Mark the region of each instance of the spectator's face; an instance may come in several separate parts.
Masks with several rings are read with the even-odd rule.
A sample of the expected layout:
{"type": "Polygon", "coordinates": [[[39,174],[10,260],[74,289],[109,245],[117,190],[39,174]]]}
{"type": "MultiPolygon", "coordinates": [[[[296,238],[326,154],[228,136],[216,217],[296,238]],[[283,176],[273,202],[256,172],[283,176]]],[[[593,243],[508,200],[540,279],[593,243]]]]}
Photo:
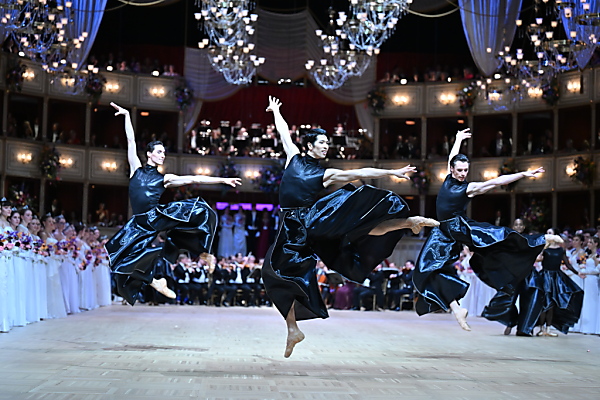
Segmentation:
{"type": "Polygon", "coordinates": [[[1,215],[8,219],[12,211],[12,207],[8,205],[4,206],[2,206],[1,215]]]}
{"type": "Polygon", "coordinates": [[[41,228],[41,224],[39,220],[37,219],[33,219],[32,221],[28,223],[27,227],[30,232],[35,235],[37,235],[41,228]]]}
{"type": "Polygon", "coordinates": [[[513,224],[513,229],[519,233],[521,233],[524,231],[525,227],[523,221],[520,219],[516,219],[513,224]]]}
{"type": "Polygon", "coordinates": [[[576,236],[572,238],[572,245],[576,248],[580,248],[582,246],[582,242],[580,238],[577,236],[576,236]]]}
{"type": "Polygon", "coordinates": [[[10,215],[9,222],[13,228],[18,226],[19,225],[21,221],[21,217],[19,213],[13,213],[11,217],[10,215]]]}
{"type": "Polygon", "coordinates": [[[33,215],[32,211],[30,210],[25,210],[22,216],[23,222],[26,225],[30,222],[32,221],[33,215]]]}

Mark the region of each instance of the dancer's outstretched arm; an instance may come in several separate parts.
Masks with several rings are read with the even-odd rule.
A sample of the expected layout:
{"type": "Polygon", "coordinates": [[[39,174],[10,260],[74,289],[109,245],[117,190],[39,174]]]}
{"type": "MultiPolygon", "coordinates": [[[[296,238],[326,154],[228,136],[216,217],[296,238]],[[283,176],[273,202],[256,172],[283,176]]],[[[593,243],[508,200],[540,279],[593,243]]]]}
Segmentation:
{"type": "Polygon", "coordinates": [[[416,168],[409,165],[403,168],[390,170],[391,169],[365,168],[350,170],[328,169],[325,171],[323,179],[323,185],[326,187],[335,183],[345,183],[360,179],[376,179],[387,176],[395,176],[402,179],[410,179],[405,173],[415,172],[416,168]]]}
{"type": "Polygon", "coordinates": [[[125,130],[127,138],[128,160],[130,168],[130,177],[132,177],[135,171],[142,166],[141,162],[137,154],[137,148],[135,140],[135,135],[131,120],[129,111],[119,106],[113,102],[109,103],[116,111],[115,116],[121,115],[125,115],[125,130]]]}
{"type": "Polygon", "coordinates": [[[164,179],[164,184],[165,188],[172,187],[177,187],[192,184],[217,184],[222,183],[234,187],[241,185],[242,183],[240,178],[229,178],[213,177],[198,175],[180,176],[172,174],[165,174],[164,179]]]}
{"type": "Polygon", "coordinates": [[[499,186],[506,185],[510,183],[514,182],[525,177],[534,177],[538,174],[544,173],[545,171],[543,167],[541,167],[531,171],[527,171],[519,172],[514,174],[504,175],[498,177],[484,182],[472,182],[468,184],[467,192],[465,193],[470,197],[483,194],[490,190],[499,186]]]}
{"type": "Polygon", "coordinates": [[[450,162],[454,156],[455,156],[460,153],[461,145],[462,145],[462,141],[471,137],[470,128],[466,128],[466,129],[458,131],[456,135],[455,142],[449,154],[448,159],[448,174],[450,174],[451,173],[450,168],[450,162]]]}
{"type": "Polygon", "coordinates": [[[282,116],[280,111],[281,101],[275,97],[269,96],[269,105],[266,110],[268,112],[273,112],[274,116],[275,124],[277,130],[280,136],[287,159],[286,162],[286,167],[294,155],[300,153],[299,149],[294,143],[291,137],[288,124],[282,116]]]}

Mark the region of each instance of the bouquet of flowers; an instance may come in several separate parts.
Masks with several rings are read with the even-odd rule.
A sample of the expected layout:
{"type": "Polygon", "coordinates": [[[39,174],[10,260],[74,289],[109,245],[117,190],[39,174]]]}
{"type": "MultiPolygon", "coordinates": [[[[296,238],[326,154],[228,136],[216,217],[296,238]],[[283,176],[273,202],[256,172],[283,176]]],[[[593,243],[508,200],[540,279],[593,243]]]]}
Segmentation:
{"type": "MultiPolygon", "coordinates": [[[[499,176],[504,175],[508,175],[512,174],[517,173],[515,160],[513,158],[509,158],[505,160],[504,161],[502,165],[499,169],[499,176]]],[[[501,188],[507,191],[512,191],[518,182],[519,181],[515,181],[515,182],[510,183],[507,185],[502,185],[501,188]]]]}
{"type": "Polygon", "coordinates": [[[39,166],[43,177],[50,180],[57,180],[58,176],[57,175],[60,168],[60,153],[58,153],[55,147],[51,147],[48,145],[44,145],[40,155],[40,162],[39,166]]]}
{"type": "Polygon", "coordinates": [[[91,73],[87,79],[85,87],[85,91],[93,104],[97,104],[103,92],[104,84],[106,83],[106,79],[103,75],[91,73]]]}
{"type": "Polygon", "coordinates": [[[431,181],[431,177],[429,172],[427,168],[422,170],[418,170],[410,176],[410,179],[413,187],[414,187],[418,190],[419,194],[426,194],[429,188],[431,181]]]}
{"type": "Polygon", "coordinates": [[[257,188],[266,193],[278,193],[282,178],[283,174],[283,167],[280,162],[276,164],[264,167],[259,172],[258,177],[252,179],[252,182],[257,188]]]}
{"type": "Polygon", "coordinates": [[[524,209],[520,217],[526,224],[532,232],[545,232],[548,226],[548,218],[550,214],[549,210],[544,200],[540,200],[539,202],[535,199],[530,199],[529,206],[524,209]]]}
{"type": "Polygon", "coordinates": [[[542,98],[548,105],[553,106],[557,103],[560,98],[560,89],[557,78],[553,78],[550,83],[546,84],[547,85],[542,86],[542,98]]]}
{"type": "Polygon", "coordinates": [[[387,100],[387,95],[385,91],[380,87],[376,87],[370,91],[367,95],[368,103],[371,108],[375,114],[380,114],[385,108],[385,104],[387,100]]]}
{"type": "Polygon", "coordinates": [[[11,65],[7,68],[6,77],[6,83],[9,90],[14,91],[21,92],[22,88],[23,79],[23,75],[27,68],[24,64],[17,60],[17,61],[11,63],[11,65]]]}
{"type": "Polygon", "coordinates": [[[579,156],[574,161],[574,173],[570,176],[573,180],[581,183],[586,186],[590,187],[593,183],[595,176],[595,163],[590,159],[579,156]]]}
{"type": "Polygon", "coordinates": [[[193,90],[186,85],[185,81],[183,81],[175,88],[174,95],[177,103],[180,110],[184,111],[192,104],[194,96],[193,90]]]}
{"type": "Polygon", "coordinates": [[[457,95],[459,101],[459,105],[460,113],[466,114],[473,108],[475,100],[477,97],[477,92],[476,87],[474,83],[473,83],[465,87],[458,92],[457,95]]]}
{"type": "Polygon", "coordinates": [[[29,186],[22,182],[21,184],[17,184],[9,186],[8,196],[7,196],[11,203],[20,208],[27,206],[31,209],[37,209],[37,199],[30,194],[29,186]]]}

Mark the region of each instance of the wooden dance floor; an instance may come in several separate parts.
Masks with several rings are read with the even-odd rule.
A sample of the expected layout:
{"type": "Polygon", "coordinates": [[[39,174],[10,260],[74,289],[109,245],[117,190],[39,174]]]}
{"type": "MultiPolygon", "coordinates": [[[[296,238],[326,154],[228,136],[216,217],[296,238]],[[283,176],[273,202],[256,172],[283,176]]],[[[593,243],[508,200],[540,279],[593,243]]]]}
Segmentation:
{"type": "Polygon", "coordinates": [[[479,318],[470,318],[472,332],[461,331],[451,315],[442,313],[418,318],[413,312],[378,312],[332,311],[330,320],[307,321],[300,324],[308,338],[298,346],[290,359],[284,359],[285,325],[276,310],[268,308],[255,309],[188,306],[113,306],[57,320],[44,321],[0,335],[0,399],[71,399],[76,400],[119,399],[328,399],[587,399],[598,398],[600,391],[600,337],[575,334],[553,338],[526,338],[502,335],[503,327],[479,318]]]}

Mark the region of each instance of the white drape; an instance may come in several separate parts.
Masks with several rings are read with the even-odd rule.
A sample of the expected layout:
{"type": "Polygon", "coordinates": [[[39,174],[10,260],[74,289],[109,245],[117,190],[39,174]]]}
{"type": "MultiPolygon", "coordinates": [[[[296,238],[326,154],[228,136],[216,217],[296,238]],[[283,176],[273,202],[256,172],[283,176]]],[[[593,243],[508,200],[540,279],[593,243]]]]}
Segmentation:
{"type": "MultiPolygon", "coordinates": [[[[78,63],[78,69],[86,68],[87,64],[86,62],[89,52],[93,45],[102,20],[107,0],[72,0],[72,10],[74,11],[73,22],[68,28],[72,37],[77,38],[84,32],[88,32],[88,36],[84,41],[82,47],[74,52],[72,61],[78,63]]],[[[64,4],[66,0],[63,0],[58,2],[64,4]]]]}
{"type": "Polygon", "coordinates": [[[464,32],[474,61],[482,75],[489,76],[497,70],[501,61],[496,55],[506,47],[512,44],[516,29],[516,21],[520,12],[522,0],[459,0],[459,4],[464,32]]]}
{"type": "MultiPolygon", "coordinates": [[[[259,69],[258,74],[270,82],[276,82],[283,77],[295,80],[308,75],[304,65],[308,59],[319,60],[322,56],[322,49],[314,31],[320,28],[308,10],[290,14],[275,13],[258,8],[256,11],[259,16],[255,33],[256,47],[255,53],[259,56],[265,57],[266,61],[259,69]]],[[[237,92],[241,87],[227,83],[223,77],[212,68],[206,54],[206,50],[186,47],[184,74],[198,102],[223,100],[237,92]]],[[[359,121],[362,127],[372,130],[373,120],[370,110],[364,106],[367,93],[371,90],[376,80],[376,59],[373,59],[369,67],[361,77],[350,78],[342,87],[336,90],[324,90],[315,84],[324,95],[333,101],[342,104],[355,105],[359,121]]],[[[194,122],[186,116],[186,124],[194,122]]],[[[197,107],[196,117],[201,108],[197,107]]],[[[189,112],[189,118],[194,115],[189,112]]]]}

